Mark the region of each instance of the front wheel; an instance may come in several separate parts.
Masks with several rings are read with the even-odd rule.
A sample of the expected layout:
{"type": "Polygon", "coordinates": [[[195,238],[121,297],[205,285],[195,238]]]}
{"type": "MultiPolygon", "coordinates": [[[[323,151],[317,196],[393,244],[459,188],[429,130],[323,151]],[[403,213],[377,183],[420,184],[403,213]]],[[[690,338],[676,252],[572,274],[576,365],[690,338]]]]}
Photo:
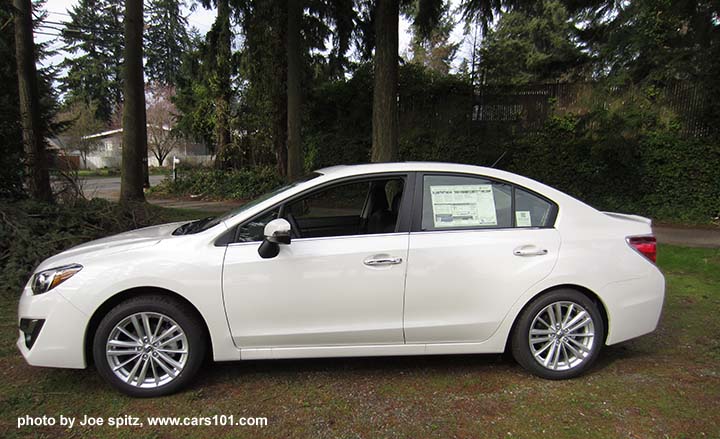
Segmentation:
{"type": "Polygon", "coordinates": [[[96,331],[93,348],[94,360],[100,375],[113,386],[124,393],[138,397],[152,397],[165,395],[175,392],[188,383],[197,372],[203,360],[206,349],[202,325],[187,306],[168,297],[152,295],[132,298],[116,306],[103,318],[96,331]]]}
{"type": "Polygon", "coordinates": [[[605,330],[603,321],[596,304],[584,294],[574,290],[557,290],[536,298],[522,313],[512,335],[512,352],[515,359],[525,368],[536,375],[548,379],[566,379],[576,377],[589,369],[597,357],[604,341],[605,330]]]}

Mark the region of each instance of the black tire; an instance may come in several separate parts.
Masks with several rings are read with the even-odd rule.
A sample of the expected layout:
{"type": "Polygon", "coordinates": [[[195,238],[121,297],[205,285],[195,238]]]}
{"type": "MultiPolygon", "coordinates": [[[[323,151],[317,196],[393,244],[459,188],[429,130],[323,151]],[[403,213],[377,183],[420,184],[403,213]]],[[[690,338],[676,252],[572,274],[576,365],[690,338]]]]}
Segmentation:
{"type": "MultiPolygon", "coordinates": [[[[600,351],[605,339],[605,325],[596,303],[585,295],[573,289],[561,289],[544,294],[533,300],[523,311],[518,318],[511,337],[511,348],[513,356],[519,364],[532,373],[546,379],[557,380],[577,377],[591,368],[600,351]],[[573,325],[567,325],[567,329],[572,329],[589,317],[591,322],[570,333],[564,329],[560,332],[542,329],[548,327],[558,328],[555,324],[545,325],[550,316],[550,310],[556,310],[559,303],[561,316],[563,308],[571,317],[568,323],[580,314],[578,306],[582,308],[586,313],[578,317],[578,321],[573,325]],[[530,331],[534,321],[534,329],[554,333],[546,335],[550,340],[544,340],[545,334],[537,334],[533,340],[542,340],[530,343],[530,331]],[[548,366],[540,363],[549,357],[548,366]],[[552,308],[548,308],[550,304],[555,304],[552,308]],[[583,348],[579,347],[578,343],[583,344],[583,348]],[[593,334],[591,342],[589,334],[593,334]],[[581,354],[576,355],[573,350],[581,354]]],[[[558,316],[556,311],[553,316],[558,316]]]]}
{"type": "MultiPolygon", "coordinates": [[[[145,295],[128,299],[110,310],[100,323],[96,331],[93,342],[93,352],[94,362],[99,373],[109,384],[124,393],[134,397],[156,397],[171,394],[186,386],[195,376],[203,362],[207,350],[204,326],[190,307],[169,297],[160,295],[145,295]],[[139,387],[139,374],[130,379],[136,384],[129,384],[116,375],[109,363],[119,356],[106,354],[110,335],[119,334],[115,326],[139,313],[148,313],[155,321],[159,333],[174,324],[178,325],[180,333],[185,336],[179,341],[175,341],[168,349],[175,347],[179,350],[183,350],[185,354],[174,354],[164,353],[184,365],[174,378],[168,373],[163,372],[156,360],[149,358],[150,367],[146,367],[146,372],[151,367],[158,371],[157,375],[166,374],[167,383],[153,384],[157,387],[139,387]],[[169,321],[160,320],[160,316],[171,319],[169,321]]],[[[136,349],[142,351],[138,354],[143,359],[152,355],[158,358],[152,347],[140,348],[122,348],[115,349],[136,349]],[[153,354],[142,355],[146,353],[143,349],[151,349],[153,354]]],[[[123,362],[137,354],[121,356],[118,362],[123,362]]],[[[164,348],[160,339],[158,350],[164,348]]],[[[172,366],[167,362],[162,362],[167,366],[172,366]]],[[[137,330],[134,334],[130,331],[132,335],[137,336],[137,330]]],[[[136,363],[132,360],[131,365],[136,363]]]]}

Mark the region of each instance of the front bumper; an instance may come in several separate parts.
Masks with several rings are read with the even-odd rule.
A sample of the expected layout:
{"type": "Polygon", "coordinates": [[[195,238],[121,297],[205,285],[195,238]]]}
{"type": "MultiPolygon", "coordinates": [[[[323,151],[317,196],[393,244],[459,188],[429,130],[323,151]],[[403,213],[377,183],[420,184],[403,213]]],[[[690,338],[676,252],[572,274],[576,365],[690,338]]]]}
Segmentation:
{"type": "Polygon", "coordinates": [[[86,368],[86,363],[84,349],[84,342],[85,332],[89,319],[87,315],[79,310],[56,290],[36,296],[32,294],[30,287],[26,285],[20,300],[18,310],[18,327],[22,324],[28,331],[28,321],[44,321],[39,329],[33,326],[32,343],[28,343],[27,333],[20,329],[17,346],[28,364],[35,366],[66,368],[86,368]]]}

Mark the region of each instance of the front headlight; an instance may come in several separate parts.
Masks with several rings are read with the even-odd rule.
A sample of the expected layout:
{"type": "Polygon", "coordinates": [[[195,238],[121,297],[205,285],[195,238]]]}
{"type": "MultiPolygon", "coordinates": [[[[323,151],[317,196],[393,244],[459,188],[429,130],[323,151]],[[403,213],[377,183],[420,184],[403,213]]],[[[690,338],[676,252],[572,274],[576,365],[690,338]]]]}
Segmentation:
{"type": "Polygon", "coordinates": [[[63,282],[70,278],[77,273],[83,268],[82,265],[76,264],[72,264],[50,269],[39,272],[34,275],[32,283],[32,290],[35,295],[42,294],[49,291],[63,282]]]}

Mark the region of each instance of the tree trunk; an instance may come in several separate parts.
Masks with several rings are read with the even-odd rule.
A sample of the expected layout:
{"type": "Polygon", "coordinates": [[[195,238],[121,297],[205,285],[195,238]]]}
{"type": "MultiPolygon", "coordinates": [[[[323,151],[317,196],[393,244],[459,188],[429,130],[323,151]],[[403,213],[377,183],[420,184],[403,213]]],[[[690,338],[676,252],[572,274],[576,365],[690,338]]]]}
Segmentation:
{"type": "Polygon", "coordinates": [[[230,22],[230,10],[228,0],[217,0],[217,18],[219,26],[217,54],[218,85],[217,94],[215,98],[216,112],[215,130],[216,134],[216,153],[215,166],[219,169],[226,169],[230,167],[232,162],[228,149],[231,142],[231,137],[229,123],[231,92],[231,48],[232,36],[230,22]]]}
{"type": "Polygon", "coordinates": [[[43,201],[52,202],[52,196],[48,167],[48,161],[45,149],[44,134],[42,129],[38,81],[35,60],[35,49],[33,37],[31,0],[14,0],[15,15],[14,19],[17,72],[19,93],[20,113],[23,131],[23,139],[25,155],[25,162],[26,186],[31,197],[43,201]]]}
{"type": "Polygon", "coordinates": [[[123,121],[121,181],[121,188],[120,201],[145,201],[143,187],[145,179],[145,171],[144,164],[147,160],[147,138],[146,115],[143,69],[143,0],[126,0],[125,15],[125,33],[124,90],[123,121]]]}
{"type": "Polygon", "coordinates": [[[301,0],[288,0],[287,38],[287,118],[288,180],[293,181],[302,176],[304,165],[302,146],[301,129],[302,118],[301,109],[302,92],[301,87],[301,77],[302,73],[301,60],[301,23],[303,11],[301,0]]]}
{"type": "Polygon", "coordinates": [[[375,23],[376,45],[374,60],[374,77],[371,162],[387,162],[397,160],[398,152],[398,107],[397,103],[398,87],[398,36],[399,4],[398,0],[377,0],[375,15],[375,23]]]}
{"type": "Polygon", "coordinates": [[[287,28],[288,20],[287,16],[288,10],[287,2],[282,1],[275,3],[273,10],[277,26],[274,42],[271,46],[273,61],[273,65],[275,69],[275,79],[272,83],[271,101],[273,106],[273,140],[278,174],[286,179],[288,170],[288,136],[287,132],[288,126],[288,103],[287,80],[288,65],[287,50],[287,28]]]}

